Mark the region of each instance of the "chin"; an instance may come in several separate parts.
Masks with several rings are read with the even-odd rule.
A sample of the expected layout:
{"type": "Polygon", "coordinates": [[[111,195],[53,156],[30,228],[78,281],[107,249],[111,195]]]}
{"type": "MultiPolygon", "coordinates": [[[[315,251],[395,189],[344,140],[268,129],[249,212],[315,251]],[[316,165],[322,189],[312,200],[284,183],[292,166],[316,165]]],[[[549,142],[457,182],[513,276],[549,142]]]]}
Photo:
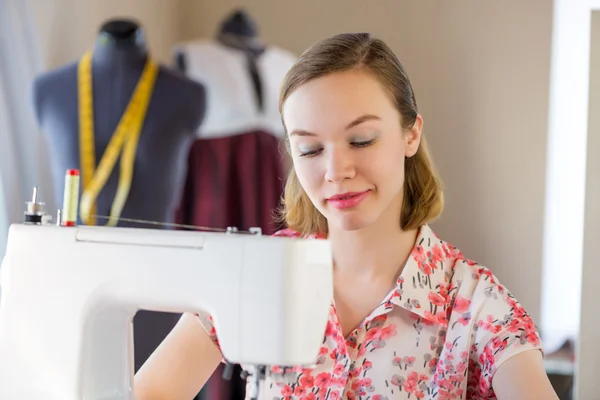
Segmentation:
{"type": "Polygon", "coordinates": [[[344,231],[356,231],[365,228],[369,226],[374,222],[369,219],[363,218],[359,216],[353,215],[349,215],[343,216],[335,215],[330,219],[337,227],[344,231]]]}

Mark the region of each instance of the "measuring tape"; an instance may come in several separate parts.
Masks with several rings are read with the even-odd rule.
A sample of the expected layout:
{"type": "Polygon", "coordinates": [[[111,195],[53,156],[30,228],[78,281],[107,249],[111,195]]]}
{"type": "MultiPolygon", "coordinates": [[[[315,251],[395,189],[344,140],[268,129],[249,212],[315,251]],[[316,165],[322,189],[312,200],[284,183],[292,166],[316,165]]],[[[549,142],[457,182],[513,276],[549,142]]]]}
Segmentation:
{"type": "Polygon", "coordinates": [[[79,123],[81,174],[83,189],[80,205],[80,216],[83,224],[96,225],[96,201],[99,194],[104,187],[120,155],[120,171],[117,191],[111,207],[110,217],[106,225],[116,226],[130,191],[135,159],[139,138],[144,122],[158,72],[158,66],[149,58],[125,111],[96,169],[92,76],[92,52],[87,52],[80,61],[78,65],[79,123]]]}

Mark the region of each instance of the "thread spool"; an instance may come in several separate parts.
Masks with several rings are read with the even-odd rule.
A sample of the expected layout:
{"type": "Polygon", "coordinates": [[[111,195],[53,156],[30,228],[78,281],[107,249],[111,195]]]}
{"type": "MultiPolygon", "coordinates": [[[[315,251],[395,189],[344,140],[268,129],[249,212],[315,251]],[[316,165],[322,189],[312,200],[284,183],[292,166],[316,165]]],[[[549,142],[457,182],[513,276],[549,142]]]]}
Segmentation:
{"type": "Polygon", "coordinates": [[[65,176],[65,182],[63,198],[63,205],[61,215],[61,222],[62,226],[75,226],[76,224],[78,210],[80,178],[79,170],[75,169],[67,169],[65,176]]]}

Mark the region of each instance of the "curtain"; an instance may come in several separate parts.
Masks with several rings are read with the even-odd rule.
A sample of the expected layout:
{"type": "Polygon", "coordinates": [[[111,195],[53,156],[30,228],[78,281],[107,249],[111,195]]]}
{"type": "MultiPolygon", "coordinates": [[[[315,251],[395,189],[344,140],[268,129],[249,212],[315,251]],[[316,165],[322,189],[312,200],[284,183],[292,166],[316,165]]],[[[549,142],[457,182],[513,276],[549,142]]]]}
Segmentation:
{"type": "Polygon", "coordinates": [[[43,137],[38,127],[33,110],[31,96],[33,78],[43,70],[41,53],[38,46],[35,31],[35,25],[29,0],[0,0],[0,261],[4,255],[8,229],[10,224],[22,221],[25,202],[31,200],[34,185],[38,187],[39,200],[46,203],[46,212],[54,214],[58,205],[53,204],[53,196],[50,178],[50,167],[43,137]]]}

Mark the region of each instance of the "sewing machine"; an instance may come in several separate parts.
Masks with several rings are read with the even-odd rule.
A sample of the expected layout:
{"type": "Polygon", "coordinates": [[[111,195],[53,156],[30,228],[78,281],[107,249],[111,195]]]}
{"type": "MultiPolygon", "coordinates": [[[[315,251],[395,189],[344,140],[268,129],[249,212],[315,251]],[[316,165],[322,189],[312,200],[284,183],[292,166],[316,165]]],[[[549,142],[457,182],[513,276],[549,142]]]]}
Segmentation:
{"type": "Polygon", "coordinates": [[[72,227],[50,224],[41,218],[29,216],[24,223],[10,226],[6,254],[0,269],[0,400],[133,400],[133,355],[132,318],[139,309],[169,312],[207,312],[212,314],[225,358],[232,363],[260,366],[278,365],[283,366],[314,365],[323,339],[333,292],[332,262],[329,244],[324,240],[305,240],[264,236],[259,233],[217,232],[78,226],[72,227]]]}

